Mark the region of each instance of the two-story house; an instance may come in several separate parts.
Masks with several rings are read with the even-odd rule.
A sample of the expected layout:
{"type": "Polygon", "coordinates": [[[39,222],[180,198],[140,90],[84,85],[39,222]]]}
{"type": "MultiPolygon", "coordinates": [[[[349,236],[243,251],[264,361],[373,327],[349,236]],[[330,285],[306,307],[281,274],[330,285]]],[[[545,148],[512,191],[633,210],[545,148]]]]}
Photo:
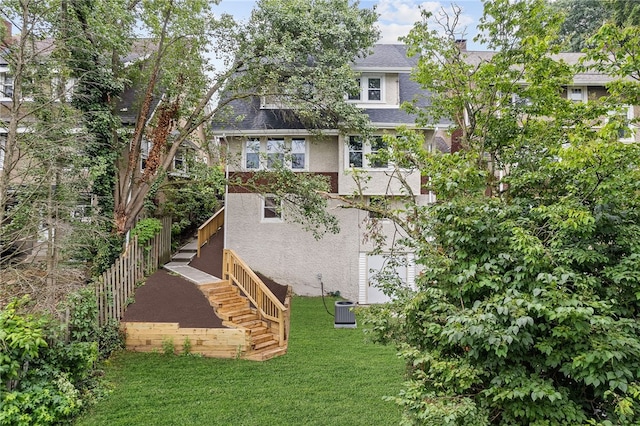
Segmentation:
{"type": "MultiPolygon", "coordinates": [[[[416,60],[407,58],[405,45],[376,45],[372,54],[354,61],[360,90],[345,96],[365,112],[376,130],[373,137],[366,139],[360,134],[341,133],[334,129],[322,129],[321,135],[284,120],[278,112],[278,106],[258,98],[234,102],[234,114],[243,118],[232,125],[214,125],[214,133],[228,148],[228,172],[233,175],[247,175],[272,166],[274,161],[282,161],[296,173],[317,173],[329,177],[332,194],[349,197],[359,190],[373,203],[381,197],[402,197],[408,195],[391,176],[394,166],[384,161],[373,159],[370,155],[387,148],[382,135],[394,135],[398,126],[415,127],[415,117],[401,109],[402,102],[411,101],[421,90],[409,77],[416,60]]],[[[362,304],[385,302],[388,298],[372,284],[372,275],[383,266],[387,258],[386,254],[373,254],[373,245],[366,237],[369,213],[363,210],[342,208],[339,201],[331,200],[329,210],[340,220],[339,234],[327,234],[318,241],[299,225],[286,221],[287,209],[275,205],[275,198],[265,194],[252,193],[244,188],[230,186],[226,194],[225,247],[235,250],[252,268],[282,283],[289,284],[298,295],[321,295],[321,285],[325,292],[338,292],[344,297],[362,304]]],[[[426,148],[447,151],[450,145],[445,127],[415,129],[424,133],[426,148]]],[[[433,194],[426,193],[419,171],[407,172],[404,178],[420,203],[433,201],[433,194]]],[[[412,285],[416,272],[411,253],[402,253],[405,262],[397,268],[398,277],[408,285],[412,285]]],[[[383,230],[391,237],[396,230],[392,222],[381,219],[383,230]]]]}

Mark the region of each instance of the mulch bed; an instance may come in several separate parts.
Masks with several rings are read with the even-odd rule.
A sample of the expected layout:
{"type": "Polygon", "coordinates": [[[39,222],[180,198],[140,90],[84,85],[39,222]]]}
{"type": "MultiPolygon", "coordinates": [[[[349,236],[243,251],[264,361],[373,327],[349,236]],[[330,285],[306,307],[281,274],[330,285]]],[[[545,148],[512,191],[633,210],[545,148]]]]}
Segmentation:
{"type": "Polygon", "coordinates": [[[224,328],[221,319],[215,315],[213,309],[204,295],[195,284],[187,281],[181,277],[173,275],[164,270],[158,270],[148,278],[145,284],[137,289],[135,293],[135,302],[127,307],[122,322],[158,322],[179,323],[181,328],[224,328]]]}
{"type": "MultiPolygon", "coordinates": [[[[128,307],[122,320],[124,322],[178,322],[182,328],[224,328],[220,319],[214,313],[213,309],[204,295],[195,284],[189,282],[181,277],[173,275],[164,270],[158,270],[147,279],[145,284],[135,291],[135,302],[128,307]]],[[[217,277],[222,277],[222,254],[224,238],[224,234],[221,229],[201,250],[201,257],[191,261],[189,265],[217,277]]],[[[283,304],[287,293],[287,286],[280,285],[262,274],[257,274],[283,304]]]]}

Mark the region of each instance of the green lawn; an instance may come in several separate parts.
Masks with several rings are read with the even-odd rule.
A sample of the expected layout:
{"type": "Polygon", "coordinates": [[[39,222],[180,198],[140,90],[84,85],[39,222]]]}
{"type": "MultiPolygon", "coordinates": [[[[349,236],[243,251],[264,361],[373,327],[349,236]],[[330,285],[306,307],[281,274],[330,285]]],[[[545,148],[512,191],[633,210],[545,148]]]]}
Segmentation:
{"type": "MultiPolygon", "coordinates": [[[[397,395],[403,379],[403,362],[396,358],[394,349],[365,342],[362,329],[334,329],[332,317],[326,313],[320,298],[297,298],[292,300],[291,329],[288,354],[265,362],[211,359],[188,356],[166,356],[162,354],[121,353],[110,360],[106,369],[106,377],[114,386],[113,392],[77,421],[76,425],[252,425],[390,425],[400,423],[400,410],[393,403],[382,401],[384,395],[397,395]]],[[[327,305],[333,313],[333,300],[327,298],[327,305]]]]}

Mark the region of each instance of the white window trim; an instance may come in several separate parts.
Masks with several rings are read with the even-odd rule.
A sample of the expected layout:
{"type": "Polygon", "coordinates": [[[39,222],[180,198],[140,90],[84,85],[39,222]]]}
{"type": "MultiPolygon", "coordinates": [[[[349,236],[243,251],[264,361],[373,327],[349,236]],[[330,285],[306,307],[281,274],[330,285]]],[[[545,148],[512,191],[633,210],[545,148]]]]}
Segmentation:
{"type": "MultiPolygon", "coordinates": [[[[631,142],[635,141],[636,126],[634,126],[631,122],[634,118],[634,109],[632,105],[620,105],[620,107],[626,110],[626,118],[629,122],[628,127],[630,133],[628,137],[618,138],[619,141],[624,142],[631,142]]],[[[613,111],[608,114],[611,115],[617,113],[617,111],[613,111]]],[[[607,120],[608,122],[608,117],[607,120]]]]}
{"type": "Polygon", "coordinates": [[[267,151],[267,147],[268,141],[280,140],[284,140],[284,166],[295,172],[304,172],[309,170],[309,141],[306,137],[290,136],[270,136],[266,138],[245,138],[242,142],[242,170],[249,171],[270,170],[267,166],[268,162],[267,151]],[[304,167],[300,168],[293,168],[291,157],[292,152],[291,150],[293,140],[297,140],[304,141],[305,145],[304,160],[304,167]],[[247,167],[247,153],[248,155],[247,144],[251,141],[259,142],[258,161],[259,166],[256,168],[247,167]]]}
{"type": "Polygon", "coordinates": [[[382,104],[386,103],[385,100],[386,93],[385,82],[385,74],[363,74],[358,77],[360,81],[360,95],[359,99],[349,99],[349,96],[346,97],[347,102],[351,103],[367,105],[374,104],[382,104]],[[369,79],[380,79],[380,100],[368,100],[368,85],[369,79]]]}
{"type": "Polygon", "coordinates": [[[588,94],[587,87],[585,86],[567,86],[567,99],[574,102],[579,103],[579,102],[586,103],[588,99],[588,94]],[[582,94],[582,98],[580,101],[572,99],[572,89],[581,89],[582,94]]]}
{"type": "MultiPolygon", "coordinates": [[[[370,165],[370,161],[368,157],[373,153],[372,149],[371,144],[366,141],[363,141],[363,164],[361,167],[353,166],[350,161],[350,137],[359,137],[359,135],[349,135],[344,137],[345,165],[347,170],[355,168],[360,170],[381,171],[385,171],[393,169],[393,164],[389,160],[386,167],[373,167],[370,165]]],[[[371,135],[374,137],[382,137],[382,135],[371,135]]]]}
{"type": "Polygon", "coordinates": [[[280,213],[278,217],[265,217],[265,212],[267,208],[272,208],[269,206],[267,206],[267,200],[275,198],[273,194],[265,194],[264,196],[260,196],[261,200],[261,205],[260,203],[261,208],[260,213],[262,223],[282,223],[283,219],[282,215],[283,203],[281,199],[280,203],[280,213]]]}
{"type": "Polygon", "coordinates": [[[511,102],[513,106],[532,106],[533,103],[532,103],[531,99],[525,96],[521,96],[517,93],[513,93],[511,97],[511,102]]]}
{"type": "MultiPolygon", "coordinates": [[[[0,86],[2,86],[2,89],[0,91],[0,101],[4,102],[8,102],[12,100],[12,96],[6,96],[4,92],[5,86],[6,76],[9,75],[9,68],[6,66],[1,66],[0,69],[0,86]]],[[[13,93],[13,88],[14,86],[12,81],[11,85],[12,91],[13,93]]]]}
{"type": "Polygon", "coordinates": [[[171,171],[168,173],[173,176],[185,177],[189,177],[189,171],[186,152],[181,148],[172,159],[171,171]],[[182,162],[182,166],[178,168],[175,160],[179,158],[182,162]]]}

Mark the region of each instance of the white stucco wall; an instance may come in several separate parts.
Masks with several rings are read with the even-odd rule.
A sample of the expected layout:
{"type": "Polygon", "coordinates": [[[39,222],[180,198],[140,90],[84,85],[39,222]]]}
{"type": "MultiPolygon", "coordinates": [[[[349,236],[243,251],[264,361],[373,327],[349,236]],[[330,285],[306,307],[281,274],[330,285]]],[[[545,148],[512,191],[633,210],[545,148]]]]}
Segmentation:
{"type": "MultiPolygon", "coordinates": [[[[291,285],[296,294],[317,296],[321,295],[320,282],[317,277],[321,273],[325,292],[339,291],[342,296],[353,301],[358,301],[359,281],[359,257],[361,252],[370,252],[373,248],[371,244],[363,242],[364,222],[368,213],[354,209],[341,209],[334,201],[329,208],[339,219],[341,230],[339,234],[326,234],[321,240],[315,240],[311,233],[304,231],[300,225],[288,222],[268,223],[261,221],[262,200],[258,194],[236,194],[228,194],[227,205],[226,232],[225,230],[227,248],[235,250],[244,261],[253,269],[262,273],[283,284],[291,285]]],[[[393,232],[394,226],[384,224],[384,229],[393,232]]]]}

